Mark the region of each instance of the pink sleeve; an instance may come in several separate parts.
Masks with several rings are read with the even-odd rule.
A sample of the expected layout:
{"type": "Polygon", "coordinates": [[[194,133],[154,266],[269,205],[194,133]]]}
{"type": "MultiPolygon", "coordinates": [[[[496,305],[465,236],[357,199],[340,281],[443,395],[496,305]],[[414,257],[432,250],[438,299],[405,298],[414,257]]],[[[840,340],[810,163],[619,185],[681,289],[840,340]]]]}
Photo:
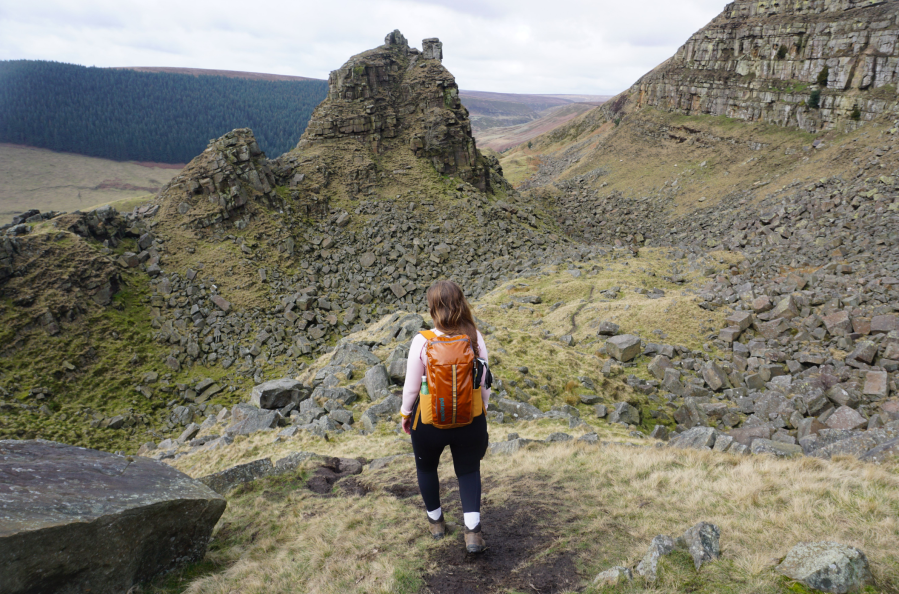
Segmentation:
{"type": "MultiPolygon", "coordinates": [[[[488,356],[488,351],[482,334],[478,330],[478,346],[480,358],[489,361],[488,356]]],[[[482,384],[481,391],[485,412],[487,410],[491,394],[491,390],[482,384]]]]}
{"type": "Polygon", "coordinates": [[[423,350],[426,344],[426,340],[421,334],[417,334],[412,340],[407,361],[407,369],[403,391],[403,400],[401,408],[402,414],[407,415],[411,414],[413,406],[421,388],[421,379],[425,372],[425,365],[422,360],[423,350]]]}

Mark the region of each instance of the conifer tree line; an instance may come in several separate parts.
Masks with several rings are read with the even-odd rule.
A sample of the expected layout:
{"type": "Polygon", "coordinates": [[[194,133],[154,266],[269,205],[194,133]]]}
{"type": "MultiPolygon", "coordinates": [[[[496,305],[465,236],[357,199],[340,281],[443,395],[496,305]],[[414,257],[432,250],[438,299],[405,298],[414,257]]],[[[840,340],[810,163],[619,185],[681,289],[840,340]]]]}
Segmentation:
{"type": "Polygon", "coordinates": [[[327,95],[327,81],[262,81],[216,76],[142,72],[91,67],[47,61],[16,60],[0,62],[0,142],[19,144],[116,160],[151,161],[165,163],[186,163],[203,151],[210,141],[236,128],[251,127],[261,148],[269,157],[275,157],[295,147],[315,108],[327,95]]]}

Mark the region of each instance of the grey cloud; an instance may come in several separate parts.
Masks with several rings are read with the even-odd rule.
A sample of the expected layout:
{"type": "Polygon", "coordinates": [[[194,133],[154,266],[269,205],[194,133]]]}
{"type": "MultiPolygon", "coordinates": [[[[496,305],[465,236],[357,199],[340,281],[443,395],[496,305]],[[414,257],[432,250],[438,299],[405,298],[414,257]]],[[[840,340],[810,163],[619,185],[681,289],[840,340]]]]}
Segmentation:
{"type": "Polygon", "coordinates": [[[498,18],[503,16],[503,10],[492,2],[484,0],[405,0],[412,4],[416,4],[440,6],[449,10],[482,18],[498,18]]]}
{"type": "Polygon", "coordinates": [[[131,0],[45,0],[40,2],[2,3],[0,14],[0,59],[45,59],[100,66],[154,65],[271,72],[325,78],[351,55],[379,45],[388,31],[399,28],[415,47],[426,37],[440,37],[444,44],[445,63],[462,88],[501,92],[614,94],[630,86],[637,78],[672,55],[687,38],[722,10],[725,0],[633,0],[624,4],[618,0],[408,0],[345,0],[312,3],[281,0],[258,0],[250,6],[243,0],[157,0],[148,3],[131,0]]]}

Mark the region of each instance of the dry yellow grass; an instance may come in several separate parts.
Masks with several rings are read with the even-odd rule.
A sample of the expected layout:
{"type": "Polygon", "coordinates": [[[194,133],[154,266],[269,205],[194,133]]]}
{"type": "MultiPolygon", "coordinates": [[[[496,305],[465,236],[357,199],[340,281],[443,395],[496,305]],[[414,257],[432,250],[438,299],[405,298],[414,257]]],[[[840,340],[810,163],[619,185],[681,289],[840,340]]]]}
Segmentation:
{"type": "MultiPolygon", "coordinates": [[[[550,503],[553,511],[538,517],[532,530],[549,532],[548,550],[573,557],[582,584],[588,585],[595,574],[613,565],[635,566],[656,534],[678,535],[698,521],[711,521],[721,528],[722,559],[695,573],[691,566],[665,558],[657,585],[636,583],[617,591],[664,592],[783,592],[786,586],[772,568],[798,541],[832,540],[859,547],[868,555],[880,592],[896,592],[899,585],[899,554],[895,545],[899,536],[899,481],[894,468],[881,468],[849,460],[779,459],[766,456],[738,457],[710,452],[649,447],[567,445],[535,446],[512,455],[489,455],[482,465],[487,505],[483,518],[489,544],[490,510],[504,508],[543,509],[550,503]]],[[[320,498],[301,486],[312,466],[311,462],[298,474],[266,480],[234,493],[216,533],[204,575],[192,580],[185,593],[365,592],[418,592],[422,574],[432,570],[431,559],[445,547],[462,546],[457,537],[436,545],[428,537],[419,499],[398,501],[383,489],[390,484],[414,482],[414,463],[407,457],[380,471],[367,471],[357,478],[374,490],[364,496],[320,498]]],[[[453,470],[446,457],[440,475],[449,479],[453,470]]],[[[370,450],[380,452],[384,439],[375,436],[370,450]]]]}
{"type": "Polygon", "coordinates": [[[794,181],[812,181],[837,175],[854,175],[857,169],[852,160],[870,149],[889,141],[884,135],[893,124],[886,120],[867,123],[857,130],[846,132],[836,130],[813,135],[800,130],[721,117],[679,115],[644,107],[626,116],[618,126],[591,111],[548,133],[534,138],[530,150],[525,143],[504,153],[500,162],[513,184],[517,185],[538,171],[542,159],[558,158],[568,165],[554,176],[554,181],[565,180],[600,170],[606,173],[588,182],[601,199],[618,191],[627,197],[638,198],[655,194],[677,181],[678,192],[672,204],[675,215],[681,215],[716,204],[725,196],[736,191],[749,191],[754,202],[794,181]],[[811,144],[817,138],[825,143],[812,151],[811,144]]]}
{"type": "MultiPolygon", "coordinates": [[[[849,460],[825,461],[809,458],[782,460],[767,456],[737,457],[709,452],[650,448],[642,449],[611,447],[596,451],[587,446],[564,445],[491,460],[491,472],[505,477],[499,484],[511,483],[516,476],[541,478],[532,482],[534,490],[544,485],[565,485],[556,493],[561,503],[584,521],[568,531],[571,544],[595,542],[584,565],[596,573],[614,564],[636,565],[655,534],[678,535],[698,521],[709,521],[721,527],[723,557],[717,569],[710,568],[711,579],[720,580],[722,592],[778,591],[778,579],[771,567],[800,541],[833,540],[861,548],[870,558],[874,574],[884,591],[895,591],[899,583],[899,552],[895,546],[899,535],[899,480],[894,471],[849,460]],[[620,549],[607,549],[601,545],[611,531],[619,531],[611,540],[630,543],[620,549]]],[[[686,572],[676,571],[654,591],[681,592],[686,572]]]]}
{"type": "Polygon", "coordinates": [[[5,220],[28,209],[35,208],[44,211],[57,210],[62,211],[87,210],[95,206],[124,199],[142,197],[155,192],[153,188],[160,188],[179,172],[178,168],[147,167],[129,162],[119,162],[80,155],[0,143],[0,218],[5,220]]]}

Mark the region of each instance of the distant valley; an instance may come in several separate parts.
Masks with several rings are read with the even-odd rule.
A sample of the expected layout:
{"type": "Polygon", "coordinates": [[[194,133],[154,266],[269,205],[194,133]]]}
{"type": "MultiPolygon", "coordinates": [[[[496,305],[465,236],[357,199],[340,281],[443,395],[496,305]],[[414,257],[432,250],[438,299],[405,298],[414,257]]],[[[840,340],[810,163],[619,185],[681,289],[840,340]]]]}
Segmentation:
{"type": "Polygon", "coordinates": [[[555,128],[607,101],[611,96],[599,95],[530,94],[498,93],[466,90],[460,90],[460,98],[470,113],[473,134],[479,146],[501,152],[555,128]]]}

